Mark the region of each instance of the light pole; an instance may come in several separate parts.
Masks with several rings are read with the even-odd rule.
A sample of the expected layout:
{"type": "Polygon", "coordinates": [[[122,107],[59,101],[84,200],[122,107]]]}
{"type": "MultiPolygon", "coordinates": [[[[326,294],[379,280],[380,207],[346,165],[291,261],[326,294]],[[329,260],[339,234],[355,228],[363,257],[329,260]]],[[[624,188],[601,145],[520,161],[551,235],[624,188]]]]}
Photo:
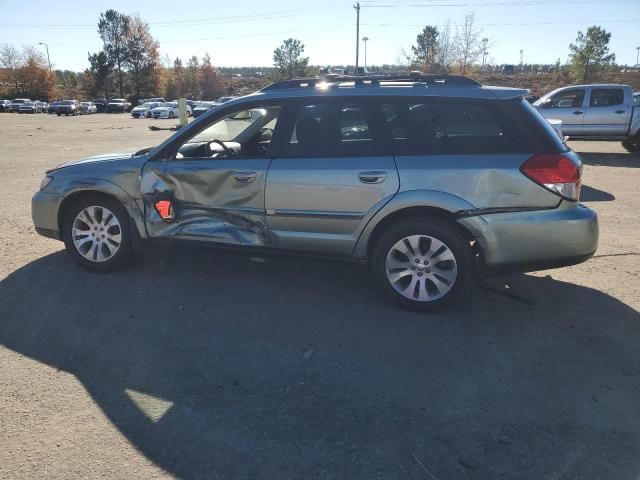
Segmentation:
{"type": "Polygon", "coordinates": [[[356,2],[353,8],[356,10],[356,16],[357,14],[356,23],[356,55],[355,64],[354,75],[358,75],[359,57],[359,44],[360,40],[359,36],[360,14],[360,3],[356,2]]]}
{"type": "Polygon", "coordinates": [[[47,44],[43,42],[39,42],[39,45],[44,45],[46,49],[47,54],[48,64],[50,72],[50,74],[52,70],[51,65],[49,52],[48,48],[48,44],[47,44]]]}
{"type": "Polygon", "coordinates": [[[369,40],[370,39],[366,36],[365,35],[362,39],[362,40],[364,44],[364,66],[366,69],[367,63],[367,43],[369,40]]]}
{"type": "Polygon", "coordinates": [[[636,49],[637,51],[636,66],[639,64],[640,54],[640,46],[637,46],[636,49]]]}

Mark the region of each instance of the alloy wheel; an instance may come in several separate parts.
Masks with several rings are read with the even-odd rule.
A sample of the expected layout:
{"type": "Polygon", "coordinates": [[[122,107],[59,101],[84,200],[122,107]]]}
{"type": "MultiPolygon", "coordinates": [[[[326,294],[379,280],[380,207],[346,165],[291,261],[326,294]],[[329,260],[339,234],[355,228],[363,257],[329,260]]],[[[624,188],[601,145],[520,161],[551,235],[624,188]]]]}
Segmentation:
{"type": "Polygon", "coordinates": [[[108,209],[102,206],[87,206],[79,212],[74,220],[72,227],[72,237],[75,248],[84,258],[92,262],[103,262],[112,258],[118,251],[122,242],[122,231],[121,226],[115,214],[108,209]]]}
{"type": "Polygon", "coordinates": [[[443,297],[454,287],[458,274],[458,269],[455,257],[450,248],[443,242],[431,236],[423,235],[412,235],[401,239],[392,246],[386,257],[385,268],[387,279],[396,292],[409,300],[421,302],[430,302],[443,297]]]}

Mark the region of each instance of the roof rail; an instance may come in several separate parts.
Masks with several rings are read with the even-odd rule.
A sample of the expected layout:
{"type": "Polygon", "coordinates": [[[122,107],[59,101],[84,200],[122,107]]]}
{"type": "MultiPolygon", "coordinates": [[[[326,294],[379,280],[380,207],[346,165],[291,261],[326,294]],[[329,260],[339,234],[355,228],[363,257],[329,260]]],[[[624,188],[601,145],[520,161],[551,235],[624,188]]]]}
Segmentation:
{"type": "Polygon", "coordinates": [[[335,85],[341,83],[353,83],[357,86],[376,86],[383,82],[401,83],[422,84],[429,86],[483,86],[478,82],[468,77],[457,75],[440,75],[416,73],[412,72],[406,73],[386,75],[351,76],[347,75],[338,76],[329,74],[323,77],[299,78],[276,82],[265,87],[261,91],[281,90],[285,89],[308,88],[315,88],[318,84],[331,85],[335,85]]]}

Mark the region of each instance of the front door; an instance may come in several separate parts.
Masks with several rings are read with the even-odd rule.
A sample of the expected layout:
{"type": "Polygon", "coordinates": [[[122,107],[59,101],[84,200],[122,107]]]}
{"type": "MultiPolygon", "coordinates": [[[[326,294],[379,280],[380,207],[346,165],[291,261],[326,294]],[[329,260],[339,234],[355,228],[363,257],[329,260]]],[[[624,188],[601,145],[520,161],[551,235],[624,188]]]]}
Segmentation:
{"type": "Polygon", "coordinates": [[[546,118],[562,120],[562,130],[564,135],[571,136],[578,136],[582,135],[585,112],[584,106],[586,93],[584,88],[576,88],[562,91],[553,96],[548,103],[543,104],[541,112],[546,118]]]}
{"type": "Polygon", "coordinates": [[[204,124],[202,129],[175,148],[175,152],[164,162],[150,162],[143,175],[141,189],[145,195],[147,210],[147,230],[151,238],[170,238],[193,239],[228,244],[255,246],[264,246],[270,242],[265,226],[264,190],[269,161],[269,146],[280,112],[280,106],[266,106],[244,107],[238,111],[232,111],[208,124],[204,124]],[[162,170],[157,166],[153,169],[153,163],[164,163],[162,170]],[[164,206],[157,202],[169,202],[170,207],[164,206]]]}
{"type": "Polygon", "coordinates": [[[399,188],[399,180],[393,156],[382,149],[374,105],[357,100],[335,98],[330,101],[326,99],[311,99],[291,106],[288,125],[280,130],[277,148],[269,169],[265,194],[266,220],[275,248],[347,255],[352,252],[359,235],[369,218],[396,194],[399,188]]]}

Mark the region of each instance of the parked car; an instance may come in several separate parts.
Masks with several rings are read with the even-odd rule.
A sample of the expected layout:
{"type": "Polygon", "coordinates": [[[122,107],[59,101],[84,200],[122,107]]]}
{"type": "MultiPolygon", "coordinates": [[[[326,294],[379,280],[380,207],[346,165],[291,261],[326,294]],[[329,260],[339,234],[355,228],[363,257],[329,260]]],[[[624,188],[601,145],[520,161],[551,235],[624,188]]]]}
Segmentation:
{"type": "MultiPolygon", "coordinates": [[[[155,119],[169,119],[178,118],[179,114],[178,101],[174,101],[172,102],[168,102],[155,108],[151,110],[151,117],[155,119]]],[[[191,108],[188,104],[186,107],[188,117],[192,114],[191,108]]]]}
{"type": "Polygon", "coordinates": [[[108,103],[106,109],[107,113],[123,113],[128,111],[131,107],[130,103],[124,99],[111,99],[108,103]]]}
{"type": "Polygon", "coordinates": [[[0,112],[7,112],[11,111],[9,110],[11,103],[11,101],[9,100],[0,100],[0,112]]]}
{"type": "Polygon", "coordinates": [[[21,105],[26,102],[31,102],[31,100],[26,98],[16,98],[10,103],[8,111],[11,112],[18,112],[21,105]]]}
{"type": "Polygon", "coordinates": [[[584,138],[618,139],[622,141],[623,147],[629,151],[640,151],[640,108],[634,105],[634,95],[631,87],[626,85],[608,84],[595,84],[570,86],[557,89],[540,98],[533,104],[544,117],[562,120],[564,134],[571,137],[584,138]]]}
{"type": "Polygon", "coordinates": [[[131,259],[139,240],[193,241],[254,252],[288,252],[341,257],[368,264],[381,290],[405,307],[429,311],[463,300],[474,276],[501,269],[528,271],[580,263],[593,255],[599,242],[597,214],[579,203],[582,162],[525,99],[526,89],[484,87],[465,76],[392,76],[371,77],[371,84],[337,84],[332,88],[320,88],[316,79],[289,80],[272,84],[257,93],[231,101],[206,113],[157,146],[129,154],[106,155],[68,163],[48,171],[32,201],[32,217],[38,234],[62,240],[72,258],[86,269],[104,271],[121,267],[131,259]],[[358,123],[357,136],[344,135],[342,114],[347,110],[350,130],[358,123]],[[414,88],[396,88],[398,82],[414,88]]]}
{"type": "Polygon", "coordinates": [[[217,99],[215,103],[220,104],[222,104],[232,100],[236,98],[237,97],[231,96],[222,96],[217,99]]]}
{"type": "Polygon", "coordinates": [[[47,113],[49,105],[47,102],[43,102],[41,101],[37,103],[39,103],[41,108],[41,112],[39,113],[47,113]]]}
{"type": "Polygon", "coordinates": [[[506,64],[501,67],[501,72],[504,73],[508,74],[512,74],[516,72],[516,68],[515,65],[506,64]]]}
{"type": "Polygon", "coordinates": [[[81,102],[80,104],[80,108],[82,112],[82,114],[92,114],[97,113],[97,109],[96,105],[92,102],[81,102]]]}
{"type": "Polygon", "coordinates": [[[92,100],[92,102],[96,105],[97,113],[106,113],[107,109],[107,105],[109,102],[109,100],[105,98],[97,98],[92,100]]]}
{"type": "Polygon", "coordinates": [[[40,102],[35,101],[26,101],[19,105],[18,111],[20,114],[25,113],[29,113],[33,114],[36,113],[40,113],[42,112],[42,108],[40,102]]]}
{"type": "Polygon", "coordinates": [[[193,117],[195,118],[218,105],[220,104],[216,102],[212,102],[202,101],[203,102],[198,102],[193,109],[193,117]]]}
{"type": "Polygon", "coordinates": [[[51,114],[56,113],[59,106],[62,102],[60,101],[54,101],[49,104],[47,109],[47,113],[51,114]]]}
{"type": "Polygon", "coordinates": [[[151,110],[152,110],[161,106],[165,103],[155,102],[146,102],[136,107],[131,110],[131,114],[133,118],[151,118],[151,110]]]}
{"type": "Polygon", "coordinates": [[[83,112],[79,101],[75,100],[63,100],[58,103],[56,108],[56,112],[57,116],[65,115],[66,116],[70,115],[74,116],[83,114],[83,112]]]}

